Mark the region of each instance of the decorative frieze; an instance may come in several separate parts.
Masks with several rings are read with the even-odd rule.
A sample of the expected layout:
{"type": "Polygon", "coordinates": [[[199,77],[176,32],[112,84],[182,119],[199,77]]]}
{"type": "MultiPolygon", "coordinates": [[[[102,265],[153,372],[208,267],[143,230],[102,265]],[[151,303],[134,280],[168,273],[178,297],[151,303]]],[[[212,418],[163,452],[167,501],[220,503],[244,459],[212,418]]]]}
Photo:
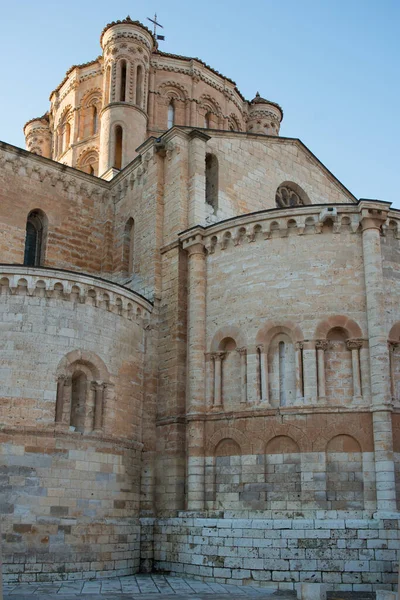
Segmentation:
{"type": "Polygon", "coordinates": [[[20,295],[68,301],[80,304],[85,304],[117,314],[124,318],[146,324],[152,310],[152,305],[142,297],[135,293],[111,283],[101,281],[90,276],[63,272],[51,269],[32,268],[11,266],[3,266],[0,272],[0,296],[13,295],[20,295]]]}

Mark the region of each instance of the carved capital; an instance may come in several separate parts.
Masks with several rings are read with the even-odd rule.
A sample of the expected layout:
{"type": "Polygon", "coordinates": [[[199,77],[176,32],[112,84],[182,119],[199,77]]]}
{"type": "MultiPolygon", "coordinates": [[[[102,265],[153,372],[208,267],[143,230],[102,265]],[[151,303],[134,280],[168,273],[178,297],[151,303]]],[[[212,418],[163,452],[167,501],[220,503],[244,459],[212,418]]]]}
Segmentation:
{"type": "Polygon", "coordinates": [[[299,341],[295,343],[295,349],[298,350],[302,350],[304,347],[304,343],[301,341],[299,341]]]}
{"type": "Polygon", "coordinates": [[[317,350],[321,349],[321,350],[325,351],[328,349],[329,343],[327,340],[317,340],[315,345],[317,350]]]}
{"type": "Polygon", "coordinates": [[[361,208],[361,217],[360,221],[363,231],[370,229],[375,229],[380,230],[382,225],[384,224],[387,218],[387,214],[388,210],[384,205],[382,208],[377,208],[367,207],[361,208]]]}
{"type": "Polygon", "coordinates": [[[214,361],[222,361],[226,355],[226,352],[216,352],[210,355],[214,361]]]}
{"type": "Polygon", "coordinates": [[[257,350],[261,353],[265,352],[264,351],[264,345],[262,344],[258,344],[256,347],[257,350]]]}
{"type": "Polygon", "coordinates": [[[363,344],[363,340],[357,339],[350,339],[346,340],[346,345],[349,350],[358,349],[360,349],[361,348],[363,344]]]}
{"type": "Polygon", "coordinates": [[[241,356],[245,356],[247,352],[247,349],[244,347],[240,347],[242,348],[236,348],[236,350],[241,356]]]}
{"type": "Polygon", "coordinates": [[[67,387],[71,387],[72,385],[72,377],[70,376],[65,376],[64,379],[64,386],[67,387]]]}
{"type": "Polygon", "coordinates": [[[388,344],[390,352],[395,352],[400,346],[400,342],[394,341],[389,341],[388,344]]]}

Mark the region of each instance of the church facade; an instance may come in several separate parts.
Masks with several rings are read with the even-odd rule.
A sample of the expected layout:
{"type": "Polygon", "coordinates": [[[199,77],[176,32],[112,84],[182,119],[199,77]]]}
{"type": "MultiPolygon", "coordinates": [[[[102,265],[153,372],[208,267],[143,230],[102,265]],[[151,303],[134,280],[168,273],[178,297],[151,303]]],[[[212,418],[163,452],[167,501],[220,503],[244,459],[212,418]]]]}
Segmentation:
{"type": "Polygon", "coordinates": [[[42,581],[124,575],[154,569],[223,583],[231,581],[291,589],[306,581],[322,582],[337,590],[391,589],[397,579],[400,490],[400,213],[384,201],[356,199],[299,139],[278,136],[283,109],[259,95],[247,102],[233,82],[197,59],[162,53],[148,28],[129,18],[107,25],[101,35],[102,56],[92,62],[72,67],[50,98],[50,111],[25,125],[27,151],[0,142],[0,317],[2,332],[0,348],[0,468],[4,574],[8,581],[42,581]]]}

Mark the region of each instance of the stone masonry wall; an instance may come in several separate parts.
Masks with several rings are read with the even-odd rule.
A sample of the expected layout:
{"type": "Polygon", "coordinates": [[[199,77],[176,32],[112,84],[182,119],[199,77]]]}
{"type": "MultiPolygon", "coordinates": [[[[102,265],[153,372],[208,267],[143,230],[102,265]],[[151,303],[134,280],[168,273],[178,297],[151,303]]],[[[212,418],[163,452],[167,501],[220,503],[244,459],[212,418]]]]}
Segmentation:
{"type": "Polygon", "coordinates": [[[32,428],[21,428],[17,431],[4,430],[0,435],[0,480],[1,484],[0,507],[2,518],[4,581],[18,582],[87,579],[95,577],[112,577],[131,574],[139,570],[140,530],[138,518],[140,481],[140,445],[122,443],[99,436],[86,436],[73,432],[63,434],[55,430],[39,432],[32,428]]]}
{"type": "Polygon", "coordinates": [[[26,581],[124,575],[135,572],[139,565],[139,518],[142,438],[142,408],[144,385],[145,326],[149,321],[151,304],[132,292],[92,277],[46,269],[11,266],[2,268],[0,276],[0,320],[2,324],[0,420],[1,459],[0,464],[0,508],[4,515],[3,530],[4,571],[8,580],[26,581]]]}
{"type": "Polygon", "coordinates": [[[325,582],[330,590],[345,591],[371,591],[377,589],[391,589],[397,581],[397,567],[399,556],[399,523],[398,514],[376,519],[371,513],[360,511],[321,511],[284,511],[242,512],[227,511],[223,513],[179,513],[178,517],[159,519],[154,526],[155,570],[168,571],[179,576],[186,575],[206,581],[256,585],[284,589],[296,589],[300,582],[325,582]]]}
{"type": "Polygon", "coordinates": [[[307,195],[311,204],[340,203],[354,203],[354,198],[311,154],[298,140],[268,137],[260,137],[230,133],[219,134],[210,131],[211,139],[207,144],[207,152],[214,154],[218,158],[219,174],[219,183],[217,220],[227,219],[238,215],[276,207],[275,196],[277,188],[282,184],[289,181],[300,186],[307,195]]]}

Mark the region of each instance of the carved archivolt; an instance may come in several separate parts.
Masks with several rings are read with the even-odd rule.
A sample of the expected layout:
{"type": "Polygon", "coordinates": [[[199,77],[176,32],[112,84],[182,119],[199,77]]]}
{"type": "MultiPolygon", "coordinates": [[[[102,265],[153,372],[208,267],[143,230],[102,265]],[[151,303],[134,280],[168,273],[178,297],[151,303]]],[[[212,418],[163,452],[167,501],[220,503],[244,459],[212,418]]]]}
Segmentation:
{"type": "Polygon", "coordinates": [[[246,337],[242,331],[238,327],[234,326],[227,326],[222,328],[214,334],[210,347],[210,352],[216,352],[220,349],[220,345],[223,340],[227,338],[232,338],[235,342],[237,347],[247,347],[247,341],[246,337]]]}
{"type": "Polygon", "coordinates": [[[73,117],[73,110],[71,105],[67,105],[63,110],[58,120],[58,126],[59,126],[66,123],[71,121],[73,117]]]}
{"type": "Polygon", "coordinates": [[[263,344],[267,348],[274,337],[280,333],[285,333],[291,339],[293,343],[304,340],[304,335],[299,325],[290,321],[284,321],[280,323],[276,323],[275,321],[267,321],[258,332],[256,336],[256,345],[263,344]]]}
{"type": "Polygon", "coordinates": [[[79,156],[77,161],[78,167],[82,167],[90,165],[98,162],[99,160],[99,155],[98,148],[96,147],[91,147],[82,151],[79,156]]]}
{"type": "Polygon", "coordinates": [[[358,339],[363,338],[363,334],[361,329],[359,325],[353,320],[343,315],[335,315],[330,317],[319,323],[316,329],[315,334],[315,339],[326,339],[327,336],[330,330],[334,328],[340,328],[345,331],[349,338],[358,339]]]}
{"type": "Polygon", "coordinates": [[[218,116],[222,116],[222,111],[221,107],[217,101],[212,97],[210,95],[204,94],[200,97],[199,102],[200,106],[205,109],[205,110],[214,114],[218,116]]]}
{"type": "Polygon", "coordinates": [[[165,97],[174,98],[178,99],[182,101],[186,101],[189,96],[187,91],[185,87],[177,82],[172,81],[168,81],[159,85],[158,90],[159,94],[165,97]]]}
{"type": "Polygon", "coordinates": [[[98,88],[93,88],[84,95],[81,101],[81,107],[86,108],[91,106],[100,104],[102,100],[102,93],[100,89],[98,88]]]}

